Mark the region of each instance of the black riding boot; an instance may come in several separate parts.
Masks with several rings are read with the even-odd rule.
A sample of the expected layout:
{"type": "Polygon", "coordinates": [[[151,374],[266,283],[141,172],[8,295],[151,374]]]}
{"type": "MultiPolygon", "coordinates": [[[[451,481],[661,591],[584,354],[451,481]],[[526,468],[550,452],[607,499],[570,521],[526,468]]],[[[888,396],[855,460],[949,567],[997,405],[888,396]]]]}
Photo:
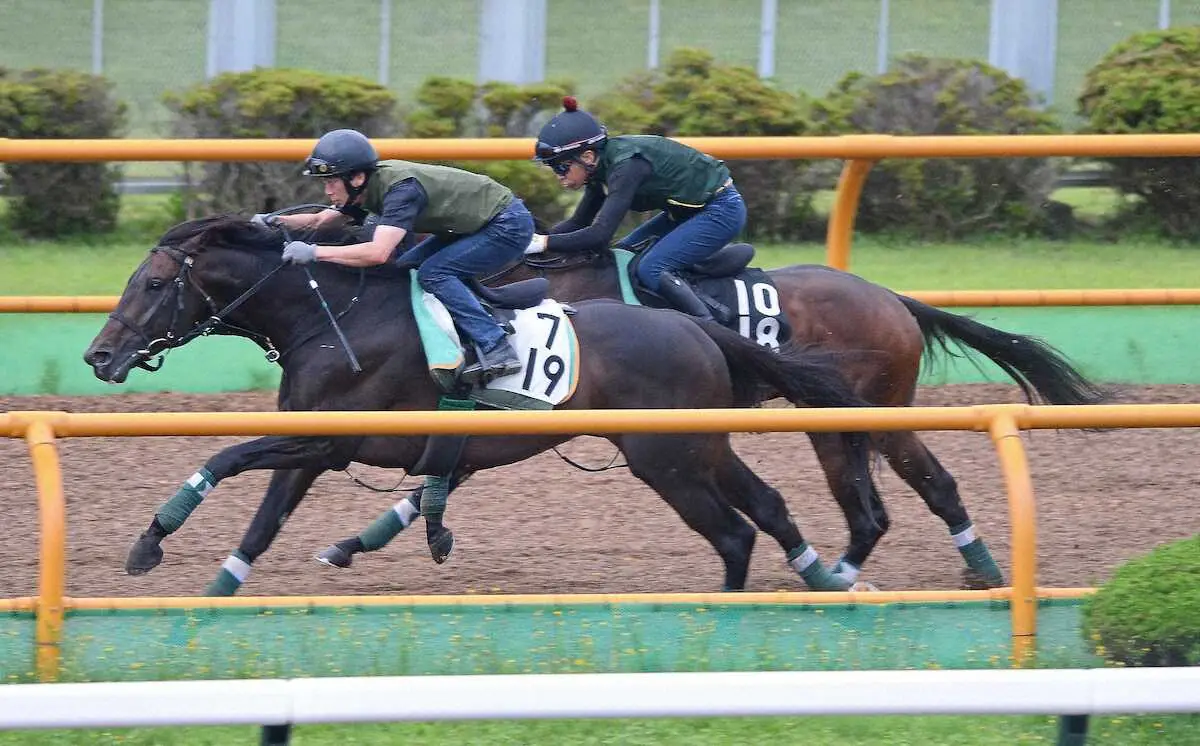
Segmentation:
{"type": "Polygon", "coordinates": [[[661,272],[660,277],[659,294],[670,303],[676,309],[698,318],[710,321],[714,320],[710,310],[697,296],[689,285],[671,272],[661,272]]]}
{"type": "Polygon", "coordinates": [[[495,378],[513,374],[520,371],[523,365],[506,336],[491,350],[484,352],[477,350],[479,360],[463,370],[461,375],[464,380],[487,382],[495,378]]]}

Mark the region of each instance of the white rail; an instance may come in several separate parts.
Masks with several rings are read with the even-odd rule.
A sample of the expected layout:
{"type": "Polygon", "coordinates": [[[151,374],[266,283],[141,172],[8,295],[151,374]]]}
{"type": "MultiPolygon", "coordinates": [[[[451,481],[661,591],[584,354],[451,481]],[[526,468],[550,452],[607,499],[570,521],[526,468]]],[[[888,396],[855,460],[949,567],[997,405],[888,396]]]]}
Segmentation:
{"type": "Polygon", "coordinates": [[[429,676],[161,682],[0,685],[0,729],[77,728],[206,725],[268,725],[492,719],[824,715],[1046,714],[1051,715],[1088,715],[1110,713],[1200,713],[1200,668],[1144,668],[1140,669],[871,671],[429,676]]]}

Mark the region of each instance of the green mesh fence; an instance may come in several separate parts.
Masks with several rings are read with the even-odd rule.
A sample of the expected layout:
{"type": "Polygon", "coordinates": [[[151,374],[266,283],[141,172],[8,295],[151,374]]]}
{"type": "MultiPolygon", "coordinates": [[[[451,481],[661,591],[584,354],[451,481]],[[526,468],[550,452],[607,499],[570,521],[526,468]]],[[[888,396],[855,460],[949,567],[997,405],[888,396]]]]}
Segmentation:
{"type": "Polygon", "coordinates": [[[16,683],[35,680],[35,615],[31,612],[0,612],[0,683],[16,683]]]}
{"type": "MultiPolygon", "coordinates": [[[[963,602],[931,604],[787,605],[730,604],[726,605],[632,604],[539,606],[509,605],[416,606],[77,611],[68,615],[62,650],[62,678],[68,681],[441,674],[964,668],[993,668],[1011,665],[1008,603],[963,602]]],[[[1082,644],[1077,601],[1043,601],[1039,615],[1039,666],[1074,667],[1101,665],[1082,644]]],[[[0,662],[8,680],[31,680],[32,619],[26,614],[23,626],[0,626],[0,662]]]]}

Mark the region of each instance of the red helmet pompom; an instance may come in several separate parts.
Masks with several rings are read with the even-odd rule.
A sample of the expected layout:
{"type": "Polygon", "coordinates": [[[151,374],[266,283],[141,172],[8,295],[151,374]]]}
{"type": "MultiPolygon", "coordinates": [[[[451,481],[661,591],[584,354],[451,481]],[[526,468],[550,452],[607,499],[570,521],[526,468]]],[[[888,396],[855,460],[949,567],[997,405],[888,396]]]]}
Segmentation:
{"type": "Polygon", "coordinates": [[[565,96],[562,101],[564,110],[568,112],[575,112],[578,108],[578,103],[575,97],[571,96],[565,96]]]}

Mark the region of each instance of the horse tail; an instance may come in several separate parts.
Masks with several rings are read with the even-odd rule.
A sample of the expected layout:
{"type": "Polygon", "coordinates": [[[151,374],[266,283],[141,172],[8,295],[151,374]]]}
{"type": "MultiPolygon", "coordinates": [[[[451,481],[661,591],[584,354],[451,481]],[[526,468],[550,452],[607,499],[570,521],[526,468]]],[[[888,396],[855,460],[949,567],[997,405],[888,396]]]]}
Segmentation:
{"type": "Polygon", "coordinates": [[[764,382],[795,404],[817,407],[855,407],[872,405],[857,394],[838,366],[838,360],[846,354],[805,347],[789,343],[774,351],[714,322],[698,321],[699,325],[718,346],[726,360],[733,383],[735,406],[750,406],[758,402],[764,382]]]}
{"type": "Polygon", "coordinates": [[[961,350],[965,346],[980,352],[1016,381],[1028,401],[1034,404],[1038,397],[1050,404],[1076,405],[1100,403],[1109,397],[1108,393],[1088,379],[1071,365],[1062,353],[1041,339],[989,327],[965,316],[954,314],[935,308],[910,297],[896,294],[900,301],[916,319],[924,339],[926,360],[931,362],[939,352],[955,357],[963,357],[949,348],[952,341],[961,350]]]}

